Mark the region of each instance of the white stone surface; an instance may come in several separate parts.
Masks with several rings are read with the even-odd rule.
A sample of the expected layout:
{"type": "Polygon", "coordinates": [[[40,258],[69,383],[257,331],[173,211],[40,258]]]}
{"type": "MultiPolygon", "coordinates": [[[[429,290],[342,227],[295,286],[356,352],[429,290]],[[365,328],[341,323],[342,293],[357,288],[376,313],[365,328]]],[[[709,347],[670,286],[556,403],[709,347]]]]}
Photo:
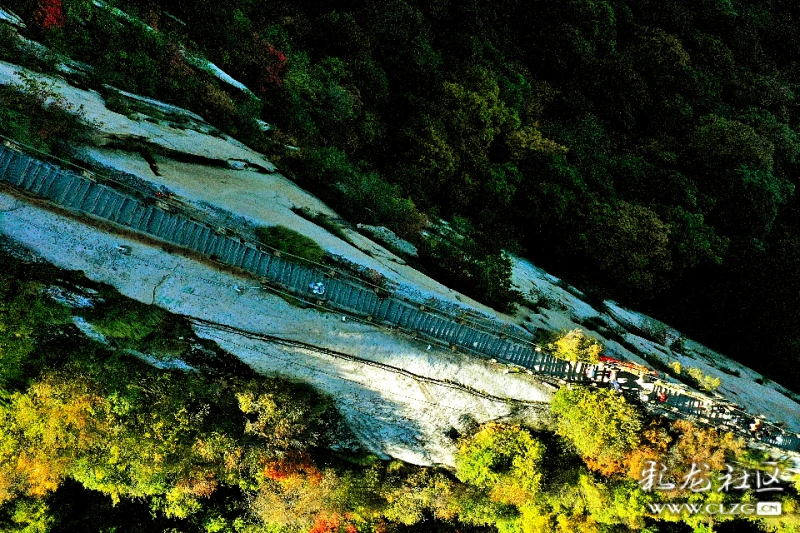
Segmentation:
{"type": "Polygon", "coordinates": [[[426,350],[426,344],[353,320],[342,321],[339,314],[295,307],[279,297],[259,289],[236,292],[234,286],[248,286],[250,280],[217,270],[212,266],[94,228],[0,193],[0,231],[60,268],[81,270],[93,281],[111,284],[125,295],[148,304],[154,303],[170,311],[259,334],[272,335],[348,355],[359,360],[328,355],[310,348],[284,347],[204,325],[196,327],[197,334],[215,341],[260,372],[309,383],[330,397],[368,450],[417,464],[454,466],[455,443],[445,435],[452,427],[461,430],[471,420],[480,423],[507,418],[537,424],[537,412],[501,399],[513,398],[534,401],[548,401],[553,390],[526,374],[502,374],[503,367],[474,358],[439,349],[426,350]],[[467,386],[497,397],[490,400],[468,391],[467,386]],[[131,247],[131,255],[120,254],[115,248],[120,243],[131,247]],[[423,377],[441,381],[449,380],[459,386],[428,382],[423,377]]]}
{"type": "Polygon", "coordinates": [[[216,136],[190,129],[174,128],[168,125],[134,120],[106,108],[104,100],[98,92],[75,88],[61,78],[38,73],[0,60],[0,84],[20,84],[21,80],[18,73],[23,72],[41,81],[54,84],[54,89],[68,101],[77,107],[82,106],[87,120],[96,121],[99,136],[98,141],[102,143],[114,139],[132,138],[146,140],[165,149],[215,160],[224,161],[231,159],[243,160],[255,167],[262,168],[270,172],[275,170],[275,166],[263,156],[236,140],[224,135],[216,136]]]}
{"type": "Polygon", "coordinates": [[[15,14],[11,11],[7,9],[0,7],[0,20],[4,21],[10,24],[19,28],[25,28],[26,26],[20,17],[15,14]]]}
{"type": "Polygon", "coordinates": [[[190,54],[185,51],[181,52],[189,63],[207,72],[221,81],[255,97],[254,93],[246,86],[228,74],[213,63],[202,57],[190,54]]]}

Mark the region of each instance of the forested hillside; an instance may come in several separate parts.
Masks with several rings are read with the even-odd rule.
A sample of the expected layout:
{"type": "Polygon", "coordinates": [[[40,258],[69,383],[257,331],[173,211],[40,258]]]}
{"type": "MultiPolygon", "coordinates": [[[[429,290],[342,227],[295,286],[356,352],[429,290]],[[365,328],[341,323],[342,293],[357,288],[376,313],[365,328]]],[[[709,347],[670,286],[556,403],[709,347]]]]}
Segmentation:
{"type": "Polygon", "coordinates": [[[196,337],[186,319],[124,297],[109,287],[91,282],[78,273],[22,262],[0,252],[0,416],[0,531],[6,533],[139,532],[336,533],[556,533],[621,531],[676,532],[739,531],[799,531],[797,483],[779,480],[780,492],[758,493],[752,480],[750,489],[728,489],[722,485],[729,463],[765,478],[775,470],[762,453],[746,449],[741,439],[683,421],[652,419],[611,389],[561,388],[552,404],[553,424],[538,429],[492,423],[450,435],[458,445],[455,471],[419,467],[396,461],[383,461],[354,449],[330,398],[301,385],[258,375],[229,354],[196,337]],[[695,504],[753,502],[766,499],[783,503],[784,517],[655,514],[647,504],[689,501],[695,504]],[[648,460],[669,466],[666,480],[678,484],[690,463],[705,464],[711,490],[646,491],[639,482],[648,460]]]}
{"type": "MultiPolygon", "coordinates": [[[[68,57],[90,66],[73,65],[70,81],[102,92],[109,106],[126,115],[137,111],[106,84],[189,108],[219,128],[269,155],[285,172],[354,222],[387,225],[420,247],[420,266],[450,285],[503,309],[515,302],[506,250],[520,253],[599,297],[612,297],[649,312],[790,386],[799,387],[800,220],[795,190],[800,164],[797,102],[800,8],[788,0],[608,0],[473,2],[366,1],[357,3],[237,0],[116,0],[109,6],[96,0],[12,0],[6,4],[28,24],[22,31],[0,22],[0,59],[51,73],[68,57]],[[199,57],[205,56],[251,89],[244,91],[215,74],[199,57]],[[46,44],[49,53],[22,52],[16,32],[46,44]],[[442,217],[455,231],[448,235],[428,223],[442,217]]],[[[786,481],[779,494],[720,488],[729,463],[766,476],[765,456],[712,429],[651,418],[610,390],[563,388],[556,395],[546,427],[489,424],[449,435],[459,446],[454,472],[382,460],[355,450],[330,399],[304,386],[257,375],[217,347],[196,337],[185,319],[128,299],[77,274],[20,261],[2,253],[0,276],[0,530],[12,532],[77,531],[233,531],[244,533],[682,531],[799,531],[797,480],[786,481]],[[784,517],[654,515],[648,502],[754,502],[761,497],[783,502],[784,517]],[[668,466],[670,479],[679,483],[689,464],[706,464],[712,490],[646,492],[638,482],[648,460],[668,466]]],[[[0,133],[69,158],[67,143],[87,142],[81,113],[30,78],[26,97],[11,87],[0,93],[0,133]]]]}
{"type": "Polygon", "coordinates": [[[352,220],[387,225],[421,245],[425,268],[450,284],[502,308],[515,298],[507,283],[509,266],[500,249],[519,251],[547,269],[601,295],[639,307],[790,386],[799,386],[800,221],[796,189],[800,148],[797,101],[800,7],[790,0],[676,0],[460,1],[272,2],[248,0],[130,0],[114,2],[158,31],[127,24],[86,0],[12,1],[36,37],[55,49],[94,66],[96,80],[191,107],[228,132],[267,152],[303,186],[317,193],[352,220]],[[207,77],[179,51],[183,48],[200,52],[252,89],[257,98],[207,77]],[[442,216],[470,237],[453,247],[418,235],[426,220],[442,216]],[[263,135],[253,122],[260,117],[273,127],[263,135]],[[301,150],[283,150],[288,142],[301,150]]]}
{"type": "Polygon", "coordinates": [[[190,38],[252,86],[262,86],[265,116],[302,144],[320,149],[304,158],[302,170],[329,181],[349,170],[339,153],[395,186],[425,213],[467,217],[484,254],[519,245],[536,262],[585,286],[643,308],[784,381],[791,374],[797,386],[800,234],[794,190],[798,177],[797,101],[800,9],[796,2],[715,0],[651,2],[637,1],[507,2],[366,2],[357,10],[348,3],[249,2],[222,9],[215,3],[188,2],[178,15],[187,21],[190,38]],[[263,72],[243,58],[252,53],[245,43],[254,31],[288,57],[279,77],[264,86],[263,72]]]}
{"type": "MultiPolygon", "coordinates": [[[[726,0],[649,2],[635,1],[506,2],[367,2],[358,10],[348,3],[246,3],[226,9],[190,2],[178,15],[187,19],[189,35],[222,64],[257,88],[263,73],[246,62],[248,36],[255,31],[287,56],[280,80],[263,88],[264,114],[301,145],[318,147],[298,164],[298,176],[318,176],[325,184],[352,170],[342,153],[366,175],[375,172],[427,214],[468,218],[483,255],[518,246],[536,262],[587,287],[649,311],[780,379],[797,378],[800,235],[795,194],[800,146],[796,98],[800,11],[795,2],[731,2],[726,0]]],[[[367,218],[354,206],[348,211],[367,218]]]]}

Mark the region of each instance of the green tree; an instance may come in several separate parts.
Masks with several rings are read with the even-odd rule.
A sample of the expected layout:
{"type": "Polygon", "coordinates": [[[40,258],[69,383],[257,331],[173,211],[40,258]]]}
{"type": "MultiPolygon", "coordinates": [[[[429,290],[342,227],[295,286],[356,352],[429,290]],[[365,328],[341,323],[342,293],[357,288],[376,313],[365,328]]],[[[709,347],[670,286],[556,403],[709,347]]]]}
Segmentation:
{"type": "Polygon", "coordinates": [[[70,316],[66,308],[58,304],[42,293],[43,287],[37,283],[22,281],[8,273],[0,273],[0,399],[8,398],[12,391],[22,388],[30,376],[40,370],[46,358],[46,354],[36,354],[37,339],[50,325],[64,322],[70,316]]]}
{"type": "Polygon", "coordinates": [[[319,433],[320,427],[315,427],[314,422],[322,417],[330,409],[330,404],[312,391],[299,386],[289,389],[279,382],[271,380],[251,380],[238,383],[235,394],[239,408],[246,417],[245,432],[261,437],[266,445],[271,448],[296,449],[317,446],[324,442],[326,437],[319,433]]]}
{"type": "Polygon", "coordinates": [[[626,401],[624,397],[611,389],[592,390],[581,386],[561,387],[554,397],[550,408],[557,418],[557,433],[572,443],[590,467],[606,473],[621,471],[624,456],[636,447],[640,439],[639,435],[642,429],[642,420],[636,409],[626,401]]]}
{"type": "Polygon", "coordinates": [[[697,154],[698,160],[714,173],[724,169],[733,170],[744,165],[761,171],[770,172],[773,166],[774,145],[762,137],[750,126],[739,121],[715,115],[707,115],[701,119],[693,134],[692,145],[697,154]]]}
{"type": "Polygon", "coordinates": [[[769,233],[778,214],[779,206],[787,203],[794,193],[796,186],[785,179],[768,172],[744,166],[735,171],[740,181],[727,199],[729,205],[726,222],[728,226],[737,230],[742,233],[761,237],[769,233]],[[742,223],[741,213],[749,213],[742,223]]]}
{"type": "Polygon", "coordinates": [[[26,498],[20,498],[11,503],[4,506],[0,506],[0,529],[6,533],[46,533],[52,530],[52,527],[57,523],[55,518],[52,515],[46,501],[42,499],[26,498]]]}
{"type": "Polygon", "coordinates": [[[447,115],[447,121],[453,138],[457,139],[461,153],[467,156],[469,152],[483,153],[500,133],[503,127],[513,130],[520,128],[519,117],[508,108],[500,97],[500,89],[497,78],[485,68],[475,67],[465,75],[466,84],[445,81],[444,88],[445,100],[451,113],[447,115]]]}
{"type": "Polygon", "coordinates": [[[422,115],[400,131],[401,145],[408,146],[404,153],[403,164],[393,172],[397,180],[413,197],[421,200],[425,206],[435,206],[445,187],[452,182],[459,167],[459,160],[453,147],[449,145],[444,120],[426,115],[422,115]]]}
{"type": "Polygon", "coordinates": [[[548,345],[553,351],[553,355],[558,358],[574,362],[597,363],[604,347],[595,339],[584,334],[581,329],[574,329],[561,335],[552,343],[548,345]]]}
{"type": "Polygon", "coordinates": [[[488,490],[491,499],[498,502],[519,505],[531,498],[538,492],[542,482],[541,465],[545,450],[544,446],[530,435],[525,429],[515,426],[503,426],[495,424],[489,424],[472,436],[461,441],[456,459],[457,474],[460,480],[488,490]]]}
{"type": "Polygon", "coordinates": [[[627,297],[634,300],[655,295],[666,287],[668,274],[672,267],[669,249],[669,229],[654,211],[644,206],[618,201],[614,206],[607,204],[596,205],[589,217],[590,231],[581,236],[581,247],[605,280],[614,279],[613,286],[627,297]]]}
{"type": "Polygon", "coordinates": [[[669,229],[671,253],[676,270],[684,271],[704,266],[721,264],[729,243],[729,239],[718,235],[712,226],[708,225],[702,213],[691,213],[679,207],[669,209],[665,218],[669,229]]]}

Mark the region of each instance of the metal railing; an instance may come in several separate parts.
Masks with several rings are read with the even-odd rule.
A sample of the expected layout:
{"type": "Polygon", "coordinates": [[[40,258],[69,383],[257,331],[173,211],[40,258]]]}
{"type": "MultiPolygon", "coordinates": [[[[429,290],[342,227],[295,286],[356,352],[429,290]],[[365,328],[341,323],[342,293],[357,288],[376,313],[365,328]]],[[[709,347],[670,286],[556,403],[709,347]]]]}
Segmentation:
{"type": "MultiPolygon", "coordinates": [[[[520,332],[453,314],[390,293],[381,287],[345,274],[333,268],[283,253],[238,235],[234,230],[216,227],[203,220],[201,215],[177,203],[149,196],[122,183],[84,169],[76,173],[44,161],[21,150],[19,146],[7,141],[0,148],[0,181],[28,194],[48,201],[76,215],[100,220],[192,251],[204,257],[241,270],[258,278],[264,285],[307,301],[318,307],[344,313],[356,319],[390,328],[431,342],[521,367],[545,380],[557,383],[608,383],[608,372],[601,372],[590,378],[584,372],[584,365],[557,359],[520,332]],[[313,294],[309,286],[324,280],[325,290],[323,295],[313,294]]],[[[686,418],[713,420],[698,411],[697,394],[671,386],[669,410],[686,418]]],[[[756,438],[764,444],[788,450],[800,451],[800,437],[778,430],[756,438]]],[[[723,421],[728,427],[733,419],[739,424],[740,435],[754,418],[741,410],[737,415],[723,421]]],[[[650,401],[651,411],[663,407],[650,401]]],[[[714,400],[709,398],[698,403],[712,405],[714,400]]]]}

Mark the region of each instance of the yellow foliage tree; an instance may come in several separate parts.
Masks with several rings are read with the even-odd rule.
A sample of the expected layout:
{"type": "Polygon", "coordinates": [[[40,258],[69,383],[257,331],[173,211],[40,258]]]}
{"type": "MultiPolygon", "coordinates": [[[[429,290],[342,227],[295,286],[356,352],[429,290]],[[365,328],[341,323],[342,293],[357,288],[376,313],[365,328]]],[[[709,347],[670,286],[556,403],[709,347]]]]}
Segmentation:
{"type": "Polygon", "coordinates": [[[549,345],[556,357],[574,362],[598,363],[600,355],[603,349],[602,345],[594,339],[585,335],[581,329],[577,328],[562,335],[554,342],[549,345]]]}
{"type": "Polygon", "coordinates": [[[106,421],[96,412],[102,404],[102,398],[89,382],[75,376],[48,375],[31,387],[27,393],[16,393],[11,397],[10,406],[0,409],[0,498],[9,499],[21,495],[40,497],[56,489],[66,474],[71,460],[77,455],[90,449],[96,442],[95,438],[102,432],[106,421]]]}
{"type": "Polygon", "coordinates": [[[527,125],[508,134],[506,138],[506,143],[509,149],[512,159],[517,160],[523,159],[532,153],[538,152],[549,154],[566,154],[568,151],[567,147],[561,145],[550,139],[544,137],[536,125],[527,125]]]}
{"type": "Polygon", "coordinates": [[[563,387],[555,394],[550,410],[557,416],[557,433],[563,436],[573,443],[589,467],[606,475],[624,471],[623,463],[627,455],[640,444],[642,421],[636,409],[620,395],[610,389],[591,390],[584,387],[577,386],[571,388],[563,387]]]}
{"type": "Polygon", "coordinates": [[[463,481],[489,490],[489,495],[493,501],[511,504],[520,505],[536,494],[541,484],[541,464],[545,449],[543,445],[532,437],[525,429],[517,426],[505,426],[497,424],[489,424],[472,437],[462,440],[456,459],[457,476],[463,481]]]}

